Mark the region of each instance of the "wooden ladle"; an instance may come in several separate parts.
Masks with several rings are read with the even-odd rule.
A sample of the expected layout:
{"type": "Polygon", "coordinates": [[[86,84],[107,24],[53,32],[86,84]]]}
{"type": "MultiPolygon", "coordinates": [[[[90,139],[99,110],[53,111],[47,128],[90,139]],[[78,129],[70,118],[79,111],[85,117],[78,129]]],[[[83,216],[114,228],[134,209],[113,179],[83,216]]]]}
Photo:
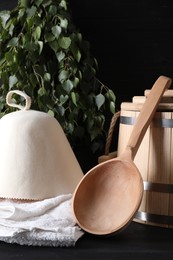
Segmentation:
{"type": "Polygon", "coordinates": [[[125,150],[119,157],[101,163],[87,172],[77,186],[73,194],[72,205],[75,219],[79,226],[84,230],[89,233],[97,235],[110,235],[126,227],[132,220],[140,205],[143,193],[143,181],[140,173],[133,161],[136,153],[148,127],[157,108],[159,102],[164,92],[171,84],[172,80],[169,78],[161,75],[154,84],[148,96],[138,117],[125,150]]]}

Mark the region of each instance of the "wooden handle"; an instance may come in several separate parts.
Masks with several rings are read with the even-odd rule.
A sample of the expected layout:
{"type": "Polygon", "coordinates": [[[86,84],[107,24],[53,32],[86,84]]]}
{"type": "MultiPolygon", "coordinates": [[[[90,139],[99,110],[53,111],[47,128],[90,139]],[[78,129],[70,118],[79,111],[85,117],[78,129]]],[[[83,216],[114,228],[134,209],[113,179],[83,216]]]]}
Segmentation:
{"type": "Polygon", "coordinates": [[[170,87],[171,83],[172,83],[172,79],[164,76],[160,76],[156,81],[153,86],[143,106],[135,124],[132,132],[127,145],[126,149],[130,148],[132,153],[132,158],[133,160],[135,156],[141,142],[144,136],[147,129],[150,124],[161,98],[162,97],[165,90],[170,87]]]}
{"type": "MultiPolygon", "coordinates": [[[[163,95],[163,97],[173,97],[173,89],[168,89],[170,90],[166,90],[163,95]]],[[[144,91],[144,92],[145,97],[149,97],[147,96],[149,95],[151,90],[147,89],[144,91]]]]}
{"type": "MultiPolygon", "coordinates": [[[[173,89],[169,89],[171,90],[166,90],[163,95],[163,96],[160,101],[162,103],[173,103],[173,89]]],[[[145,98],[147,98],[150,92],[150,90],[146,89],[144,92],[145,98]]]]}

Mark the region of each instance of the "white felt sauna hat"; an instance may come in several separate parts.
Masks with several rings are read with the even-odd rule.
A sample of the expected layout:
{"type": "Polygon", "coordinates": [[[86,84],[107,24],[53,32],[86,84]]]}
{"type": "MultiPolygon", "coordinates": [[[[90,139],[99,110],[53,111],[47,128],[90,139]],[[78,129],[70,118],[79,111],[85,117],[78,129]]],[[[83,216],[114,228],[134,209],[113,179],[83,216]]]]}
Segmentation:
{"type": "Polygon", "coordinates": [[[3,198],[19,199],[38,200],[54,197],[61,194],[73,193],[76,186],[83,176],[83,173],[70,145],[60,125],[56,119],[46,113],[29,109],[31,104],[31,98],[24,93],[18,90],[8,92],[7,97],[7,104],[22,109],[3,116],[0,120],[0,197],[3,198]],[[14,93],[23,96],[25,99],[25,107],[12,102],[12,96],[14,93]]]}

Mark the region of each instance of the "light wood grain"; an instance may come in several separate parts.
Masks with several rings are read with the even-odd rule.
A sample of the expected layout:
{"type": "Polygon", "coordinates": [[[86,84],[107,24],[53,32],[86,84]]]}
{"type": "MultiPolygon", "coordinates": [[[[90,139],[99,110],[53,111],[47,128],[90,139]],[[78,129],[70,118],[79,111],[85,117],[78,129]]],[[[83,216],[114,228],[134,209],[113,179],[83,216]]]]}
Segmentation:
{"type": "MultiPolygon", "coordinates": [[[[134,162],[140,171],[142,175],[143,180],[152,183],[173,184],[173,128],[169,127],[165,127],[157,126],[152,122],[148,129],[138,150],[134,159],[134,162]]],[[[169,193],[160,192],[152,191],[144,191],[143,198],[140,206],[139,211],[152,214],[158,215],[169,216],[173,216],[173,194],[169,193]]],[[[118,154],[124,149],[126,145],[131,132],[133,128],[133,125],[120,124],[119,138],[118,143],[118,154]]],[[[173,110],[168,112],[156,112],[153,119],[161,121],[163,119],[173,120],[173,110]]],[[[173,228],[173,225],[165,224],[134,219],[134,221],[139,222],[145,224],[152,225],[169,228],[173,228]]],[[[122,110],[120,115],[127,117],[138,117],[139,112],[136,111],[122,110]]],[[[129,107],[128,103],[126,107],[130,108],[129,107]]],[[[135,104],[131,104],[132,106],[135,104]]]]}

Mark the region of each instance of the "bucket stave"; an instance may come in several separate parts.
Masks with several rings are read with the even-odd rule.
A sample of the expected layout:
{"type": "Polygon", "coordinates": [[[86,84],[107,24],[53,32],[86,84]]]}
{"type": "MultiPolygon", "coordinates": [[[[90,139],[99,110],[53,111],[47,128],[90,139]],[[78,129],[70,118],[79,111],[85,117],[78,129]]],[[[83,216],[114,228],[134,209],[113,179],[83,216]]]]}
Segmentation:
{"type": "MultiPolygon", "coordinates": [[[[144,192],[141,204],[139,210],[135,216],[134,221],[146,224],[170,228],[173,228],[173,103],[160,103],[157,112],[156,112],[151,124],[144,137],[137,153],[134,159],[136,165],[141,173],[144,183],[144,192]]],[[[133,98],[133,103],[127,102],[121,104],[118,146],[118,155],[124,150],[130,136],[133,126],[145,100],[145,97],[133,98]]],[[[170,100],[170,98],[166,100],[170,100]]]]}

